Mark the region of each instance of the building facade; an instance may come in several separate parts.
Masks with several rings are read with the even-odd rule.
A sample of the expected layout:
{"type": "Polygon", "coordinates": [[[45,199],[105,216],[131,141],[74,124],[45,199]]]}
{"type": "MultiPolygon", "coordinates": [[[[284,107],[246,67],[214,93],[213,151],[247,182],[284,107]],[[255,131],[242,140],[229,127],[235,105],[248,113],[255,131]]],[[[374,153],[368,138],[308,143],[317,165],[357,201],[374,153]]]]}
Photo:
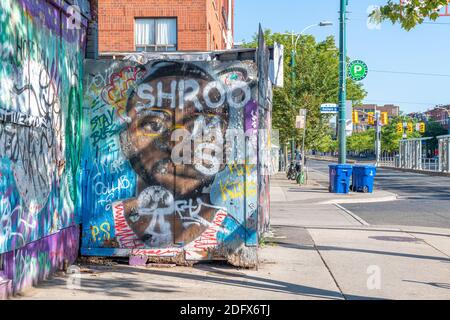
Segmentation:
{"type": "Polygon", "coordinates": [[[449,124],[450,114],[450,105],[444,105],[440,106],[437,106],[423,113],[428,121],[431,121],[440,123],[445,129],[449,129],[450,123],[449,124]]]}
{"type": "Polygon", "coordinates": [[[0,172],[0,300],[31,286],[47,278],[56,271],[67,269],[76,259],[78,254],[81,216],[81,196],[80,173],[81,139],[79,133],[81,127],[83,63],[88,51],[94,56],[95,40],[89,40],[89,34],[95,34],[95,19],[90,9],[95,0],[0,0],[0,52],[3,58],[0,69],[0,172]]]}
{"type": "Polygon", "coordinates": [[[99,49],[100,55],[110,55],[116,53],[137,52],[210,51],[230,49],[233,47],[234,19],[234,0],[103,0],[99,0],[98,16],[99,20],[99,49]]]}

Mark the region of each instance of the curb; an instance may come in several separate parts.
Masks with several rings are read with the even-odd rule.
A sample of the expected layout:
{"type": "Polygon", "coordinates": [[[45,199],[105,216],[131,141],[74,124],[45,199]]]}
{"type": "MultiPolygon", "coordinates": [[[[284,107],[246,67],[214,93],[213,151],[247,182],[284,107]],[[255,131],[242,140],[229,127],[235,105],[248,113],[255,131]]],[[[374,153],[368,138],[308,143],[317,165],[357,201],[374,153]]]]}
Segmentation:
{"type": "Polygon", "coordinates": [[[423,170],[408,169],[391,167],[384,166],[380,166],[377,168],[388,169],[402,172],[413,173],[422,174],[432,176],[437,176],[450,177],[450,173],[440,172],[429,171],[423,170]]]}
{"type": "Polygon", "coordinates": [[[349,210],[345,208],[338,204],[335,204],[336,207],[343,211],[361,224],[361,225],[366,226],[370,226],[370,224],[360,217],[355,214],[349,210]]]}
{"type": "Polygon", "coordinates": [[[394,194],[390,196],[381,197],[377,198],[354,199],[334,199],[318,203],[318,204],[323,205],[329,204],[333,205],[342,204],[350,204],[369,203],[373,203],[388,202],[395,201],[399,199],[398,195],[394,194]]]}

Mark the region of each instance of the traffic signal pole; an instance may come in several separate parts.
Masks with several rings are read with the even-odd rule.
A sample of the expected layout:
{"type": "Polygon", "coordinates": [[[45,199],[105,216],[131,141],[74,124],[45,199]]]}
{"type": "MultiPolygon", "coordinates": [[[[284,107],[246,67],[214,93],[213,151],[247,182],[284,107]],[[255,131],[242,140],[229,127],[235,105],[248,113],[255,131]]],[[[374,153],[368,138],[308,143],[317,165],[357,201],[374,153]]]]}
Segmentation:
{"type": "Polygon", "coordinates": [[[376,137],[375,148],[376,162],[376,166],[379,166],[381,158],[381,136],[382,132],[381,121],[381,115],[380,111],[376,111],[376,137]]]}
{"type": "Polygon", "coordinates": [[[347,66],[346,59],[347,55],[346,42],[346,13],[348,2],[348,0],[341,0],[340,7],[340,59],[339,82],[339,149],[339,164],[346,164],[346,152],[347,154],[346,145],[346,88],[347,66]]]}

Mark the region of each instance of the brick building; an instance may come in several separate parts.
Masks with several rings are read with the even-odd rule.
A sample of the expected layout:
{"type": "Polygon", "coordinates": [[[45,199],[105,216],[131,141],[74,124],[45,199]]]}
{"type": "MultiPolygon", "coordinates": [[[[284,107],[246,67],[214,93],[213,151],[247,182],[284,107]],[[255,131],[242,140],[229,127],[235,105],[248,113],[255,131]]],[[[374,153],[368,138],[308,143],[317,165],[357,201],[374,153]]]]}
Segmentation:
{"type": "Polygon", "coordinates": [[[425,112],[424,113],[424,114],[428,121],[432,121],[440,123],[445,129],[449,129],[450,109],[450,105],[439,105],[425,112]]]}
{"type": "Polygon", "coordinates": [[[113,53],[118,53],[142,51],[154,52],[173,51],[209,51],[231,49],[233,45],[234,23],[234,0],[98,0],[99,50],[101,55],[107,55],[113,53]]]}

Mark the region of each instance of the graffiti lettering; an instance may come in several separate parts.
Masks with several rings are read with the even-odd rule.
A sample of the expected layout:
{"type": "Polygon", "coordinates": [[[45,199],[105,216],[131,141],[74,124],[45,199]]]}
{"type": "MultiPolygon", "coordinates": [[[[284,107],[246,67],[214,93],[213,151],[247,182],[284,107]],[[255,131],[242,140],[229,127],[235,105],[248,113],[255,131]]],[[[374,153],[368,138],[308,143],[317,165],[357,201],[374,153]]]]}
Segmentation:
{"type": "Polygon", "coordinates": [[[111,239],[111,235],[110,234],[111,228],[109,223],[108,222],[104,222],[104,223],[99,226],[101,227],[93,226],[92,227],[92,239],[96,239],[98,241],[107,241],[111,239]]]}
{"type": "Polygon", "coordinates": [[[177,80],[173,80],[167,85],[171,91],[164,91],[165,84],[161,81],[156,82],[156,87],[146,83],[139,85],[136,92],[139,99],[145,104],[147,108],[163,107],[163,101],[170,101],[169,107],[174,110],[177,106],[177,99],[179,109],[184,109],[187,102],[191,102],[199,112],[205,110],[200,101],[203,100],[207,108],[212,109],[216,109],[223,106],[226,101],[229,106],[238,109],[243,108],[251,99],[251,91],[247,83],[242,81],[235,81],[228,88],[221,81],[214,81],[210,82],[204,87],[202,92],[200,92],[201,88],[200,84],[194,79],[175,81],[177,80]]]}

